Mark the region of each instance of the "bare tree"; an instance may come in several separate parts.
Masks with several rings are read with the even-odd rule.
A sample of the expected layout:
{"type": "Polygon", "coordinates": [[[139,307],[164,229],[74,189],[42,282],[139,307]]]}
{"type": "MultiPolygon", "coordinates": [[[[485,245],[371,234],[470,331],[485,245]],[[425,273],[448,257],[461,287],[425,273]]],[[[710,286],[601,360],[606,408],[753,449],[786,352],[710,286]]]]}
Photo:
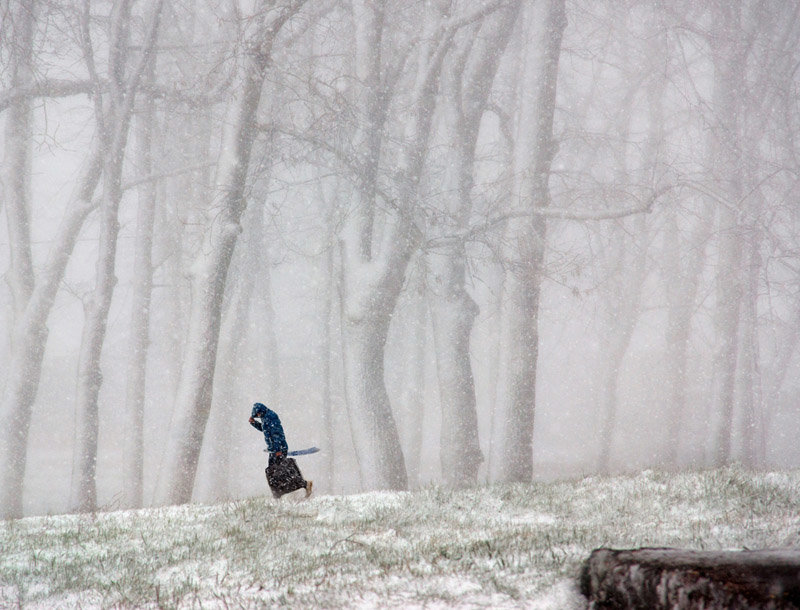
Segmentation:
{"type": "MultiPolygon", "coordinates": [[[[128,53],[132,0],[118,0],[112,7],[110,22],[111,33],[108,72],[109,89],[106,95],[95,94],[95,110],[100,130],[103,153],[103,194],[100,207],[99,247],[94,290],[84,305],[85,318],[79,358],[77,400],[78,438],[78,479],[76,493],[76,503],[78,510],[85,512],[97,510],[96,478],[97,446],[99,426],[98,411],[98,396],[102,380],[100,357],[106,333],[107,320],[116,281],[115,272],[117,238],[119,230],[118,211],[123,192],[122,185],[122,171],[130,124],[138,86],[150,58],[150,52],[156,41],[163,0],[154,3],[138,61],[133,65],[128,53]]],[[[94,63],[94,52],[89,39],[89,23],[84,26],[86,60],[90,74],[96,74],[94,63]]],[[[85,21],[89,19],[88,10],[84,15],[85,21]]]]}
{"type": "Polygon", "coordinates": [[[514,210],[528,212],[507,220],[504,235],[504,278],[501,299],[501,349],[496,410],[504,424],[500,441],[502,460],[494,464],[496,478],[507,481],[530,481],[533,473],[533,431],[538,348],[538,317],[546,238],[546,218],[536,211],[548,207],[550,200],[548,182],[554,149],[552,129],[557,77],[562,37],[566,24],[564,0],[548,0],[526,6],[523,15],[523,30],[526,42],[523,46],[522,72],[518,82],[517,118],[514,157],[514,182],[511,201],[514,210]]]}
{"type": "Polygon", "coordinates": [[[767,402],[769,384],[762,371],[770,365],[761,348],[765,331],[762,320],[766,309],[762,298],[771,272],[769,261],[769,242],[774,241],[778,224],[773,220],[782,210],[783,191],[788,177],[789,193],[793,190],[792,180],[796,183],[797,162],[783,152],[766,155],[765,150],[775,149],[783,151],[792,146],[788,142],[796,136],[782,111],[785,99],[794,99],[790,112],[796,113],[796,97],[793,93],[796,82],[800,36],[800,5],[775,5],[763,10],[758,5],[750,8],[749,15],[756,16],[752,37],[765,43],[753,45],[750,52],[753,69],[751,80],[755,82],[747,98],[747,110],[744,114],[742,128],[743,145],[748,154],[744,166],[744,179],[748,187],[742,202],[740,214],[743,230],[743,294],[740,337],[739,385],[736,392],[742,440],[741,459],[747,466],[760,467],[765,464],[767,447],[766,435],[769,412],[777,406],[767,402]],[[780,128],[769,127],[778,124],[780,128]]]}
{"type": "Polygon", "coordinates": [[[355,30],[354,71],[355,131],[352,142],[358,165],[358,183],[341,237],[342,321],[345,391],[352,433],[363,486],[367,488],[406,488],[407,477],[398,435],[384,383],[384,347],[391,314],[411,249],[408,219],[401,218],[395,224],[399,229],[397,239],[386,243],[384,252],[375,252],[373,237],[379,161],[381,152],[381,133],[386,113],[381,80],[382,59],[381,52],[386,4],[385,0],[374,2],[355,0],[352,7],[355,30]]]}
{"type": "Polygon", "coordinates": [[[442,15],[443,6],[430,5],[425,17],[426,29],[415,50],[416,61],[401,123],[404,128],[393,177],[394,195],[388,199],[378,185],[378,171],[386,106],[386,86],[382,84],[380,47],[383,39],[385,2],[365,2],[358,0],[353,5],[356,34],[355,55],[356,86],[353,93],[356,100],[356,132],[352,140],[358,167],[357,188],[341,234],[343,303],[343,347],[345,367],[345,386],[355,448],[360,468],[362,485],[366,488],[407,488],[407,475],[397,429],[384,382],[384,350],[389,324],[418,235],[413,218],[426,152],[442,62],[457,32],[496,10],[499,4],[492,3],[450,18],[442,15]],[[380,231],[375,230],[375,216],[382,206],[390,207],[380,231]]]}
{"type": "MultiPolygon", "coordinates": [[[[600,433],[599,471],[607,473],[611,468],[611,459],[619,412],[619,390],[624,359],[629,350],[636,325],[641,315],[644,284],[647,276],[648,246],[652,238],[647,215],[642,214],[610,223],[607,227],[607,238],[596,256],[606,263],[607,279],[601,285],[603,295],[599,319],[602,357],[598,391],[602,425],[600,433]]],[[[613,183],[632,190],[649,190],[649,181],[657,179],[657,168],[663,143],[663,99],[666,81],[658,69],[664,55],[657,42],[655,48],[645,52],[645,72],[636,74],[628,80],[631,84],[618,105],[613,123],[617,144],[612,155],[614,162],[613,183]],[[648,132],[644,143],[640,146],[631,133],[632,122],[635,118],[634,101],[641,94],[647,101],[648,132]],[[640,147],[642,151],[637,157],[636,152],[640,147]]],[[[630,58],[636,53],[626,39],[621,48],[623,71],[631,71],[630,58]]],[[[615,23],[625,25],[625,6],[616,5],[611,15],[615,23]]]]}
{"type": "Polygon", "coordinates": [[[252,144],[257,130],[257,113],[264,81],[276,38],[287,21],[299,11],[306,0],[292,0],[275,5],[264,0],[257,4],[254,22],[246,33],[238,58],[236,79],[232,87],[217,169],[213,200],[203,246],[194,264],[192,281],[193,292],[186,353],[184,357],[174,408],[175,415],[164,461],[165,474],[160,477],[157,497],[161,503],[185,503],[191,499],[203,436],[211,405],[213,373],[218,345],[222,298],[231,257],[240,230],[240,219],[246,204],[244,196],[252,144]]]}
{"type": "MultiPolygon", "coordinates": [[[[34,278],[30,242],[30,154],[32,131],[31,98],[21,95],[10,102],[6,115],[4,135],[4,158],[2,178],[3,195],[11,250],[11,263],[6,279],[11,289],[14,319],[18,320],[23,314],[33,289],[34,278]]],[[[33,80],[33,50],[37,3],[14,2],[8,9],[8,24],[4,26],[9,63],[9,84],[11,88],[26,89],[33,80]]]]}
{"type": "MultiPolygon", "coordinates": [[[[123,464],[123,482],[124,504],[129,507],[141,507],[143,502],[144,456],[144,404],[146,381],[146,367],[149,342],[150,310],[154,269],[152,260],[153,240],[157,193],[157,182],[148,180],[137,188],[138,206],[134,261],[133,298],[131,309],[130,333],[131,341],[128,361],[125,411],[127,417],[123,464]]],[[[153,143],[155,115],[154,102],[149,96],[141,102],[136,121],[136,170],[143,176],[150,176],[153,172],[153,143]]],[[[148,80],[152,81],[155,64],[155,60],[149,64],[148,80]]]]}
{"type": "Polygon", "coordinates": [[[410,264],[409,277],[404,294],[406,298],[406,316],[400,319],[395,315],[394,320],[403,330],[403,339],[401,347],[405,364],[400,371],[402,390],[398,398],[398,423],[409,480],[409,487],[413,489],[419,486],[422,461],[423,435],[429,413],[426,412],[425,392],[428,346],[429,317],[424,262],[424,252],[419,251],[410,264]]]}
{"type": "Polygon", "coordinates": [[[721,203],[717,211],[718,252],[716,275],[716,287],[714,379],[711,407],[718,420],[715,432],[714,464],[725,464],[730,460],[733,419],[734,391],[737,366],[739,320],[743,288],[741,284],[742,272],[741,230],[737,210],[743,194],[742,173],[741,110],[739,104],[739,93],[744,85],[742,69],[746,55],[746,44],[741,31],[741,1],[715,4],[714,29],[710,39],[714,68],[713,94],[714,110],[712,161],[712,175],[721,193],[721,203]]]}
{"type": "Polygon", "coordinates": [[[325,470],[323,477],[328,490],[333,490],[336,476],[336,464],[339,452],[335,431],[334,382],[333,363],[336,354],[341,354],[341,350],[333,347],[339,342],[340,329],[337,320],[341,320],[338,280],[340,276],[336,268],[336,232],[340,205],[337,198],[338,188],[325,189],[325,185],[320,184],[320,197],[328,211],[325,224],[325,230],[327,237],[324,249],[322,264],[325,284],[321,289],[322,304],[320,314],[323,330],[322,345],[320,350],[321,366],[320,381],[322,385],[322,423],[325,446],[327,452],[325,470]]]}
{"type": "Polygon", "coordinates": [[[441,119],[431,148],[442,151],[442,157],[433,161],[441,165],[443,175],[439,181],[441,208],[432,231],[433,246],[427,253],[429,301],[433,326],[442,413],[440,457],[444,482],[455,488],[476,483],[478,469],[483,459],[479,443],[475,392],[469,348],[472,326],[479,309],[466,289],[466,245],[462,237],[467,231],[472,207],[473,170],[478,134],[496,70],[520,9],[520,2],[513,2],[464,34],[451,52],[443,70],[439,111],[441,119]]]}
{"type": "Polygon", "coordinates": [[[268,278],[269,264],[264,261],[262,242],[263,225],[261,207],[249,206],[244,215],[243,239],[238,241],[231,267],[238,272],[228,284],[221,322],[221,338],[214,374],[213,399],[209,423],[213,431],[203,444],[210,453],[210,487],[215,500],[231,499],[230,484],[232,474],[233,442],[232,427],[234,422],[240,419],[236,417],[243,392],[238,373],[244,365],[248,331],[253,325],[253,295],[257,285],[250,274],[252,270],[259,270],[268,278]]]}
{"type": "MultiPolygon", "coordinates": [[[[32,283],[29,298],[14,305],[18,313],[12,332],[12,352],[8,369],[8,375],[0,410],[3,419],[0,433],[4,436],[0,446],[0,470],[2,477],[0,488],[0,510],[5,518],[22,517],[23,486],[27,460],[27,446],[32,407],[39,385],[43,357],[48,335],[47,320],[79,232],[86,218],[95,206],[93,196],[100,177],[102,156],[99,137],[95,139],[84,164],[67,208],[42,269],[32,283]]],[[[11,251],[19,253],[13,257],[19,265],[29,258],[30,238],[26,230],[9,232],[11,251]]],[[[6,200],[7,213],[18,219],[26,219],[29,213],[27,209],[12,210],[10,206],[27,205],[22,198],[14,197],[6,200]]],[[[9,100],[21,100],[48,93],[50,87],[44,86],[17,91],[9,100]]],[[[32,17],[31,4],[18,3],[21,11],[20,18],[32,17]]],[[[25,276],[21,268],[12,275],[25,276]]]]}

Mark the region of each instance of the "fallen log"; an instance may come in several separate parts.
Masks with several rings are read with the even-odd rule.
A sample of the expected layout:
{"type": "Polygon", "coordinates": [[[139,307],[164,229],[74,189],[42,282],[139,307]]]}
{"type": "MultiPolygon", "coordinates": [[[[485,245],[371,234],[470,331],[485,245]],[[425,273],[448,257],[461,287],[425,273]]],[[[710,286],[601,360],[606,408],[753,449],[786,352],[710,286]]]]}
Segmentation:
{"type": "Polygon", "coordinates": [[[800,549],[784,549],[749,551],[699,551],[665,548],[644,548],[635,550],[598,549],[593,551],[581,570],[580,587],[582,594],[589,599],[589,609],[694,610],[708,610],[767,609],[771,610],[800,609],[800,549]]]}

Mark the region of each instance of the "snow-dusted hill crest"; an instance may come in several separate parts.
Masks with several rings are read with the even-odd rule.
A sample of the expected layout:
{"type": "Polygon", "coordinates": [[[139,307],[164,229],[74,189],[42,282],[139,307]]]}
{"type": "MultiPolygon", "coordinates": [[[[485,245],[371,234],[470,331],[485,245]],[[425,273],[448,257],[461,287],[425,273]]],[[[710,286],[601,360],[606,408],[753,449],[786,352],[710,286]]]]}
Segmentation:
{"type": "Polygon", "coordinates": [[[800,546],[800,471],[751,474],[737,468],[672,475],[650,471],[631,476],[520,485],[490,486],[458,491],[430,488],[414,492],[375,492],[349,496],[324,496],[304,502],[275,501],[265,496],[213,506],[191,505],[146,510],[28,518],[0,524],[0,607],[49,608],[401,607],[582,608],[584,603],[573,583],[580,564],[595,547],[676,546],[701,549],[728,549],[800,546]]]}

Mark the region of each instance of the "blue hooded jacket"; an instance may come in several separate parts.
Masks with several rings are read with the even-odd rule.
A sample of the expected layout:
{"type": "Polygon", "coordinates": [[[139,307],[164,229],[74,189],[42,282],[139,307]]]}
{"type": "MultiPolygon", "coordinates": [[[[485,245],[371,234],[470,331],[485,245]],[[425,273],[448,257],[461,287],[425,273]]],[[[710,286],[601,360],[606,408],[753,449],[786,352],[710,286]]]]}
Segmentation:
{"type": "Polygon", "coordinates": [[[270,454],[280,452],[286,455],[288,448],[281,422],[277,414],[273,411],[261,403],[255,403],[252,410],[251,418],[261,418],[261,421],[254,421],[249,423],[258,430],[263,432],[265,441],[270,454]]]}

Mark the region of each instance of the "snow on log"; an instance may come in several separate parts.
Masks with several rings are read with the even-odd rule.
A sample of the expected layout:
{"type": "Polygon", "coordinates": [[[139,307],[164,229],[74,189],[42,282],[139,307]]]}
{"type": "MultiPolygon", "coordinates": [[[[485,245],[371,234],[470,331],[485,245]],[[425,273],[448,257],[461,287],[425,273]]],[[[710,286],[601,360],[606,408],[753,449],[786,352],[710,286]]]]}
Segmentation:
{"type": "Polygon", "coordinates": [[[595,549],[584,564],[580,576],[581,593],[589,599],[589,609],[705,609],[800,609],[800,550],[783,549],[748,551],[699,551],[665,548],[644,548],[636,550],[595,549]]]}

